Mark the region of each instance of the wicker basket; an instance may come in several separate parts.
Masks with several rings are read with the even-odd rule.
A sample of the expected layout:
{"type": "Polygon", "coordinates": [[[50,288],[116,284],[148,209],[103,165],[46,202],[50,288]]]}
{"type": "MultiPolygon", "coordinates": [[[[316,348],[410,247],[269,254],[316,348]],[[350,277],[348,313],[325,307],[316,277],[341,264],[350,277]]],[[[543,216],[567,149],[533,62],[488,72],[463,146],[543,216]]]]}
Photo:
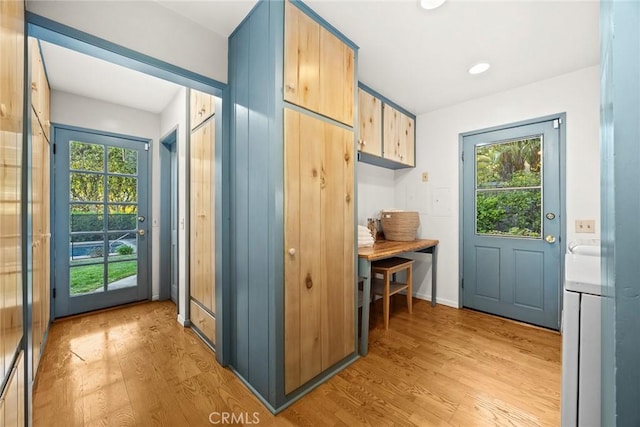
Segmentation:
{"type": "Polygon", "coordinates": [[[418,211],[381,211],[381,226],[386,240],[399,241],[412,241],[416,239],[417,230],[420,224],[418,211]]]}

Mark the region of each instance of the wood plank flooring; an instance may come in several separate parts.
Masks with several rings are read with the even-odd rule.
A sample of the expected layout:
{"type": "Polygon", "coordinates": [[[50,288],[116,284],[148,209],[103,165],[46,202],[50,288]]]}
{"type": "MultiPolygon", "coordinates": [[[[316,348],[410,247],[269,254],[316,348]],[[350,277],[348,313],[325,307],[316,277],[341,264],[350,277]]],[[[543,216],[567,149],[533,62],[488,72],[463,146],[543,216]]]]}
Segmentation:
{"type": "Polygon", "coordinates": [[[209,349],[188,329],[182,328],[176,321],[175,305],[169,302],[151,302],[60,321],[52,325],[34,389],[34,426],[208,426],[212,421],[222,424],[222,411],[236,415],[226,423],[268,426],[560,426],[560,334],[467,310],[458,310],[439,305],[433,309],[426,301],[414,300],[414,314],[408,315],[405,302],[399,301],[392,315],[390,329],[385,334],[380,304],[374,309],[369,354],[276,416],[271,415],[231,371],[218,365],[209,349]]]}

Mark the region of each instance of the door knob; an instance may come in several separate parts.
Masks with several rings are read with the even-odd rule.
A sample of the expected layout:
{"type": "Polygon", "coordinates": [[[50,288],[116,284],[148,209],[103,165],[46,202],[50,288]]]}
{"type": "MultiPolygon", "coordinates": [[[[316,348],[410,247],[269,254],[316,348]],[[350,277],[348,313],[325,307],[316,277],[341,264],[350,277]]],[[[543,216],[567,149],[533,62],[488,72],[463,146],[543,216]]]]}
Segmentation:
{"type": "Polygon", "coordinates": [[[549,244],[555,243],[556,239],[555,236],[551,235],[547,235],[545,238],[546,242],[551,243],[549,244]]]}
{"type": "Polygon", "coordinates": [[[295,255],[296,251],[296,249],[294,248],[290,248],[288,252],[291,256],[295,255]]]}
{"type": "Polygon", "coordinates": [[[144,222],[146,218],[143,216],[138,216],[138,218],[137,218],[139,222],[144,222]]]}
{"type": "Polygon", "coordinates": [[[137,231],[138,235],[143,236],[145,235],[145,231],[144,229],[140,229],[137,231]]]}

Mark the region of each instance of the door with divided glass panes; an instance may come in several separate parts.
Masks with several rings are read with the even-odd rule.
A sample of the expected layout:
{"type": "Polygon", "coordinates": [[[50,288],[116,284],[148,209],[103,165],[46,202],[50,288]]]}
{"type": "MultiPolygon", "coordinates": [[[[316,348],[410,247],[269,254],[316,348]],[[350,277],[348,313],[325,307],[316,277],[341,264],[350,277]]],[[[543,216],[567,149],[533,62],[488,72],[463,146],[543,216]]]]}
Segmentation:
{"type": "Polygon", "coordinates": [[[560,188],[560,119],[541,122],[464,136],[463,141],[463,306],[553,329],[559,329],[559,304],[561,291],[560,268],[561,247],[560,188]]]}
{"type": "Polygon", "coordinates": [[[148,141],[60,127],[56,127],[54,137],[55,146],[54,165],[54,225],[55,256],[54,305],[56,318],[109,307],[150,298],[148,247],[150,227],[148,223],[148,141]]]}

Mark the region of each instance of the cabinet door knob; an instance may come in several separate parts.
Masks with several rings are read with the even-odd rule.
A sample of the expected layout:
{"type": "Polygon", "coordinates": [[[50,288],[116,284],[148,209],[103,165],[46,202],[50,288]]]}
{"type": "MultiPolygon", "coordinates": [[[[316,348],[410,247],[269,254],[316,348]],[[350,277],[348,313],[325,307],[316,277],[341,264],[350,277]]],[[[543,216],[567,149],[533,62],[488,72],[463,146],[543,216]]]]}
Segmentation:
{"type": "Polygon", "coordinates": [[[37,84],[36,82],[32,82],[31,85],[32,90],[37,91],[38,89],[37,84]]]}
{"type": "Polygon", "coordinates": [[[365,146],[366,146],[366,140],[362,140],[362,145],[365,146]]]}
{"type": "Polygon", "coordinates": [[[7,113],[7,108],[5,104],[3,103],[1,104],[0,105],[0,116],[2,117],[6,117],[7,113]]]}
{"type": "Polygon", "coordinates": [[[295,255],[296,253],[296,249],[294,248],[290,248],[288,252],[291,256],[295,255]]]}
{"type": "Polygon", "coordinates": [[[295,85],[290,84],[286,84],[286,89],[289,91],[295,91],[295,85]]]}

